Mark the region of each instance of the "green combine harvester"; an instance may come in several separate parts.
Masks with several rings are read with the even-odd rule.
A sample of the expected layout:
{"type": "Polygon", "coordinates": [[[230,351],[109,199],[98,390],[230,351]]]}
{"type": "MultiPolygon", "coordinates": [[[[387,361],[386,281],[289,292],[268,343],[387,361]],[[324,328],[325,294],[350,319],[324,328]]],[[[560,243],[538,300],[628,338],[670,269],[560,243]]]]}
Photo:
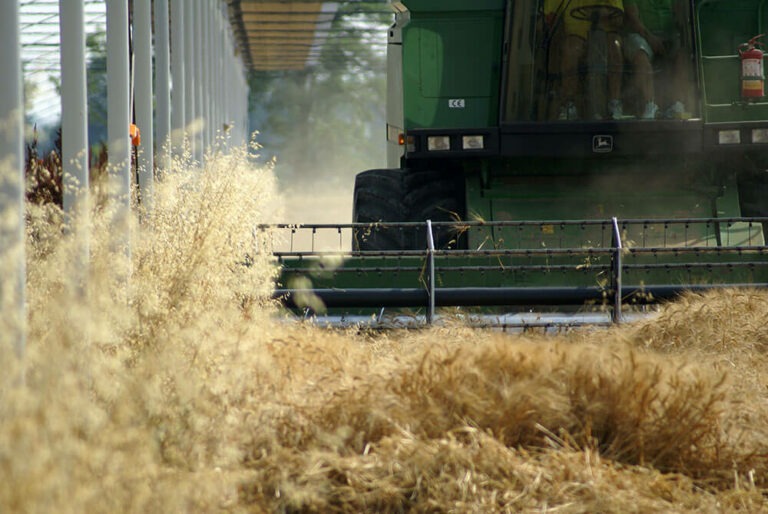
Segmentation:
{"type": "Polygon", "coordinates": [[[719,287],[765,287],[768,282],[768,252],[763,231],[768,227],[768,104],[765,94],[760,36],[768,30],[768,0],[655,0],[655,10],[642,0],[405,0],[391,3],[396,17],[388,33],[388,82],[386,138],[389,168],[360,172],[355,179],[353,224],[291,226],[286,251],[274,252],[283,268],[276,295],[293,309],[336,316],[335,320],[385,322],[388,313],[400,320],[432,321],[443,312],[502,325],[526,325],[617,320],[687,290],[699,291],[719,287]],[[342,241],[337,251],[316,251],[315,235],[330,231],[342,241]]]}

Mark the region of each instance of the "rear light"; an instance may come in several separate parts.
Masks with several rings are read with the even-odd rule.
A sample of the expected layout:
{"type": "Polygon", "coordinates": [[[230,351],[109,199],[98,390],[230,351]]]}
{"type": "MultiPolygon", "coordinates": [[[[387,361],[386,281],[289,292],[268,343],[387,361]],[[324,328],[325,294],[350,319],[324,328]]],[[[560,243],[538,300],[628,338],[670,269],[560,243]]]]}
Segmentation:
{"type": "Polygon", "coordinates": [[[398,136],[397,140],[399,145],[402,146],[404,145],[406,140],[405,135],[406,134],[400,133],[398,136]]]}
{"type": "Polygon", "coordinates": [[[736,129],[730,130],[722,130],[718,132],[718,143],[725,145],[733,144],[737,144],[741,143],[741,139],[740,130],[736,129]]]}
{"type": "Polygon", "coordinates": [[[429,136],[427,139],[427,147],[428,151],[445,151],[450,150],[450,138],[447,136],[429,136]]]}
{"type": "Polygon", "coordinates": [[[758,129],[753,129],[751,133],[751,143],[768,143],[768,128],[760,128],[758,129]]]}
{"type": "Polygon", "coordinates": [[[480,150],[484,149],[484,136],[480,135],[470,135],[466,136],[462,136],[462,150],[480,150]]]}

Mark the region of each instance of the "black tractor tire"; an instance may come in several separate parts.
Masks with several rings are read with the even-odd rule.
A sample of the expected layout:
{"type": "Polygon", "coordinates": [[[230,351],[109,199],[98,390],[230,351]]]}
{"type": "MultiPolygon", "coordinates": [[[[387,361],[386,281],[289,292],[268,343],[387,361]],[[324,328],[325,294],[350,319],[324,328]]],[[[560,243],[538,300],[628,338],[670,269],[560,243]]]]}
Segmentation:
{"type": "MultiPolygon", "coordinates": [[[[375,169],[358,173],[355,179],[352,219],[354,223],[389,223],[405,221],[404,215],[405,211],[403,204],[403,172],[398,169],[375,169]]],[[[401,229],[382,226],[373,226],[370,228],[353,230],[352,239],[352,249],[356,251],[372,251],[403,250],[403,235],[401,229]]]]}
{"type": "MultiPolygon", "coordinates": [[[[466,219],[466,207],[464,178],[462,173],[450,170],[439,171],[433,170],[408,170],[404,172],[405,193],[403,199],[408,221],[425,222],[460,221],[466,219]]],[[[466,237],[462,230],[452,227],[433,227],[433,238],[436,249],[463,249],[467,248],[466,237]]],[[[405,234],[404,248],[422,250],[427,248],[426,226],[405,234]]]]}

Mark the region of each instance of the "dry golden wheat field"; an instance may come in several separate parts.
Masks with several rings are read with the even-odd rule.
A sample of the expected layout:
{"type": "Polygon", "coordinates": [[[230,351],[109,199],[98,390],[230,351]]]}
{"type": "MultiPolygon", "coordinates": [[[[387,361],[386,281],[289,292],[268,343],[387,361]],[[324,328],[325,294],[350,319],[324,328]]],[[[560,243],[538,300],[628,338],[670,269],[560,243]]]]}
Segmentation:
{"type": "Polygon", "coordinates": [[[651,512],[768,512],[768,294],[736,291],[688,297],[665,307],[656,318],[614,329],[586,330],[556,336],[503,334],[447,325],[427,330],[374,333],[324,330],[285,322],[268,299],[275,268],[268,255],[253,253],[253,225],[285,220],[273,171],[250,166],[244,150],[214,159],[200,172],[168,172],[157,185],[153,216],[134,226],[129,277],[116,273],[106,211],[95,209],[91,228],[91,267],[78,271],[71,234],[63,236],[56,209],[30,206],[28,229],[29,335],[24,360],[15,359],[8,342],[0,346],[0,512],[9,513],[474,512],[640,513],[651,512]],[[241,264],[247,253],[255,261],[249,268],[241,264]]]}

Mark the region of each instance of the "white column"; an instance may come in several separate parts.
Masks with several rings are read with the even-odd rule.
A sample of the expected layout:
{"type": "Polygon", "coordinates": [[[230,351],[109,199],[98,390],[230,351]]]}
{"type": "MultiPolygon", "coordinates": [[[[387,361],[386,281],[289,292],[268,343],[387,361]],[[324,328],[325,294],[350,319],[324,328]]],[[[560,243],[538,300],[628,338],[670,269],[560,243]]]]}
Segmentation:
{"type": "Polygon", "coordinates": [[[247,71],[244,62],[240,61],[239,64],[239,72],[241,88],[240,87],[239,108],[240,122],[241,140],[241,144],[246,144],[250,137],[248,126],[248,101],[249,89],[247,83],[247,71]]]}
{"type": "Polygon", "coordinates": [[[22,73],[20,57],[19,0],[5,0],[0,3],[0,67],[3,71],[3,80],[0,89],[0,268],[0,320],[1,325],[0,340],[5,344],[12,344],[18,358],[23,357],[26,343],[26,274],[24,240],[24,186],[22,73]]]}
{"type": "Polygon", "coordinates": [[[228,25],[224,16],[224,8],[225,4],[218,2],[217,19],[218,33],[216,61],[217,65],[216,78],[216,130],[225,138],[224,125],[226,121],[224,87],[226,83],[225,66],[226,53],[225,53],[228,25]]]}
{"type": "Polygon", "coordinates": [[[216,51],[216,27],[215,23],[216,19],[215,0],[206,0],[205,5],[206,16],[205,19],[207,25],[206,38],[208,41],[208,47],[206,54],[208,57],[208,96],[207,100],[208,120],[208,147],[213,146],[216,142],[216,65],[214,60],[214,56],[216,51]]]}
{"type": "Polygon", "coordinates": [[[87,100],[85,46],[84,0],[59,0],[60,20],[61,68],[62,137],[63,201],[64,210],[70,215],[75,215],[78,201],[87,199],[89,184],[89,174],[87,124],[87,100]]]}
{"type": "MultiPolygon", "coordinates": [[[[131,167],[129,136],[129,58],[128,35],[128,0],[107,0],[107,89],[108,111],[108,170],[110,178],[109,193],[114,214],[112,231],[115,249],[130,257],[130,236],[129,231],[131,167]]],[[[118,269],[118,273],[130,271],[118,269]]]]}
{"type": "Polygon", "coordinates": [[[153,197],[154,165],[153,106],[152,69],[152,33],[151,0],[133,0],[134,18],[135,66],[136,122],[141,134],[141,143],[138,153],[138,162],[139,170],[138,175],[139,197],[143,207],[147,213],[151,212],[153,197]]]}
{"type": "Polygon", "coordinates": [[[194,154],[197,161],[202,163],[202,160],[205,150],[204,146],[205,114],[203,106],[204,90],[204,78],[203,63],[205,60],[205,52],[203,42],[203,21],[202,0],[192,0],[195,6],[194,27],[194,39],[193,37],[194,51],[195,79],[195,110],[198,130],[196,134],[194,154]]]}
{"type": "Polygon", "coordinates": [[[184,10],[184,70],[185,78],[184,82],[185,90],[185,139],[190,145],[193,156],[195,155],[195,149],[194,138],[192,132],[197,116],[195,97],[195,89],[197,88],[195,72],[194,36],[195,18],[194,0],[186,0],[184,10]]]}
{"type": "Polygon", "coordinates": [[[212,14],[211,19],[212,28],[211,30],[212,36],[211,40],[212,44],[212,62],[213,70],[211,74],[212,78],[211,84],[212,88],[211,97],[211,104],[212,108],[211,117],[211,127],[212,139],[215,145],[217,143],[216,139],[221,131],[219,103],[220,97],[220,86],[222,78],[221,69],[221,62],[220,45],[223,35],[224,26],[221,24],[220,15],[220,2],[217,0],[212,0],[211,7],[212,14]]]}
{"type": "Polygon", "coordinates": [[[208,127],[209,121],[208,114],[207,99],[210,93],[208,80],[209,80],[208,44],[207,17],[208,15],[206,5],[208,0],[198,0],[199,7],[198,26],[199,31],[197,39],[198,43],[198,55],[200,63],[199,77],[201,86],[199,102],[200,112],[204,123],[201,134],[201,145],[202,155],[208,150],[208,127]]]}
{"type": "Polygon", "coordinates": [[[229,126],[230,144],[231,142],[231,86],[232,68],[231,64],[232,60],[231,31],[230,33],[229,29],[225,35],[224,48],[224,56],[222,61],[223,67],[223,71],[222,75],[226,90],[226,94],[223,98],[223,122],[229,126]]]}
{"type": "Polygon", "coordinates": [[[84,0],[65,1],[59,0],[60,29],[61,94],[63,207],[75,239],[76,249],[73,280],[77,282],[79,293],[84,294],[90,257],[89,210],[89,149],[87,128],[88,120],[86,75],[84,0]]]}
{"type": "Polygon", "coordinates": [[[155,139],[156,149],[155,153],[157,169],[161,171],[170,169],[170,153],[165,150],[169,150],[171,125],[170,104],[171,100],[170,91],[170,57],[169,12],[168,0],[154,0],[154,9],[155,29],[154,33],[155,41],[155,113],[156,120],[155,139]]]}
{"type": "Polygon", "coordinates": [[[186,122],[185,111],[186,107],[185,96],[185,82],[186,78],[185,65],[185,31],[184,0],[171,0],[171,73],[173,86],[171,100],[171,131],[173,153],[179,157],[183,152],[184,135],[186,122]]]}

